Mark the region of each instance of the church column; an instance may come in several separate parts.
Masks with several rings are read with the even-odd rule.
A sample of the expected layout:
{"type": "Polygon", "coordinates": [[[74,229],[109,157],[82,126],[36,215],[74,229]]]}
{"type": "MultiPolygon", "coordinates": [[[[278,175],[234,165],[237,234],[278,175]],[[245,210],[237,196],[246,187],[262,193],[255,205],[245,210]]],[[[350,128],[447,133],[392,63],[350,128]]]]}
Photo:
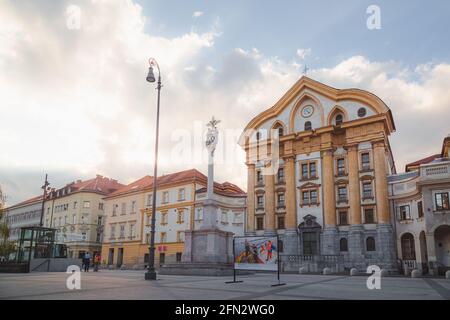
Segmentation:
{"type": "Polygon", "coordinates": [[[322,174],[323,178],[323,196],[324,200],[325,222],[325,227],[336,227],[336,217],[335,202],[336,204],[335,195],[334,179],[333,160],[333,154],[332,150],[327,150],[323,152],[323,170],[322,174]]]}
{"type": "Polygon", "coordinates": [[[264,175],[265,183],[265,231],[271,233],[275,232],[275,196],[274,175],[271,171],[272,168],[266,167],[267,175],[264,175]]]}
{"type": "Polygon", "coordinates": [[[437,272],[436,267],[436,263],[437,259],[436,252],[435,237],[434,232],[427,232],[425,233],[426,241],[427,253],[428,257],[429,269],[429,274],[432,275],[436,275],[437,272]]]}
{"type": "Polygon", "coordinates": [[[360,185],[359,180],[358,157],[358,145],[353,145],[348,147],[348,165],[349,189],[350,215],[350,225],[361,225],[361,212],[360,185]]]}
{"type": "Polygon", "coordinates": [[[378,223],[385,224],[390,224],[390,218],[388,198],[387,181],[386,157],[385,150],[385,146],[384,141],[378,141],[373,144],[373,156],[374,160],[375,182],[376,197],[377,215],[377,219],[378,223]]]}
{"type": "Polygon", "coordinates": [[[347,162],[348,166],[349,188],[348,192],[349,196],[350,213],[350,225],[348,239],[348,246],[349,254],[354,267],[361,269],[365,267],[363,252],[364,244],[364,228],[361,222],[361,205],[359,176],[358,155],[358,144],[347,146],[347,162]]]}
{"type": "Polygon", "coordinates": [[[297,227],[296,199],[295,172],[295,164],[294,157],[290,157],[285,159],[285,168],[286,190],[285,198],[286,200],[286,229],[296,229],[297,227]]]}
{"type": "Polygon", "coordinates": [[[286,229],[283,240],[284,248],[284,254],[298,254],[298,242],[297,225],[298,227],[297,218],[297,205],[296,194],[297,196],[296,187],[295,158],[294,155],[284,159],[285,165],[285,170],[286,190],[285,194],[286,210],[286,229]]]}
{"type": "Polygon", "coordinates": [[[373,156],[374,162],[375,184],[377,219],[377,233],[378,237],[377,246],[378,255],[380,260],[380,267],[389,270],[396,270],[396,264],[395,237],[390,219],[389,203],[388,199],[386,159],[385,144],[384,140],[380,140],[373,142],[373,156]]]}
{"type": "Polygon", "coordinates": [[[335,194],[333,162],[333,149],[329,149],[322,152],[322,172],[323,188],[324,210],[324,224],[323,239],[322,254],[326,254],[333,255],[337,253],[337,232],[336,223],[335,194]]]}
{"type": "Polygon", "coordinates": [[[247,219],[247,226],[246,232],[251,233],[255,232],[255,164],[247,164],[248,169],[247,188],[247,211],[246,215],[247,219]]]}

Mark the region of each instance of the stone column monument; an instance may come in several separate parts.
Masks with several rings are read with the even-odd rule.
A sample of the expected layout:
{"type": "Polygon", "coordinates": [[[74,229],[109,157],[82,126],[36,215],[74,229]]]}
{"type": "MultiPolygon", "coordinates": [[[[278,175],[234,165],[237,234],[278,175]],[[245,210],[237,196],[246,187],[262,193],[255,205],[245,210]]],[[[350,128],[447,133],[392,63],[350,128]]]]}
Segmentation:
{"type": "Polygon", "coordinates": [[[162,267],[160,271],[161,274],[198,275],[231,275],[233,271],[233,233],[223,231],[218,228],[217,223],[217,219],[218,205],[214,196],[214,153],[218,140],[218,134],[217,125],[220,121],[213,118],[207,125],[208,129],[206,137],[206,148],[208,152],[208,168],[207,197],[203,203],[203,222],[201,226],[198,230],[185,230],[185,238],[184,251],[182,257],[181,263],[171,264],[167,264],[162,267]]]}

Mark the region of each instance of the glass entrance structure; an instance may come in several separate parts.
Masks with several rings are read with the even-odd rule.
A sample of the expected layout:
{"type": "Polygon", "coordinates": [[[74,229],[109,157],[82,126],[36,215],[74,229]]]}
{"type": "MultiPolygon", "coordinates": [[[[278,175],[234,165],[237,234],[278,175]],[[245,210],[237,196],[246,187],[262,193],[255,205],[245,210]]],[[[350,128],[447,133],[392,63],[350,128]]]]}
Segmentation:
{"type": "Polygon", "coordinates": [[[56,233],[57,229],[38,227],[26,227],[21,229],[21,233],[17,257],[17,263],[29,263],[31,259],[44,258],[63,258],[67,257],[65,245],[59,245],[55,243],[56,233]]]}

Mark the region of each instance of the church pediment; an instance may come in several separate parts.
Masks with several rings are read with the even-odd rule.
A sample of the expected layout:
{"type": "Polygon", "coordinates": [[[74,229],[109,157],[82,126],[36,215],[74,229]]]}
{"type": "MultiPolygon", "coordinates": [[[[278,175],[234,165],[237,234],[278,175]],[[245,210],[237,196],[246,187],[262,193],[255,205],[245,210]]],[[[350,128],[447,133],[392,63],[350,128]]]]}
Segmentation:
{"type": "Polygon", "coordinates": [[[314,103],[317,110],[321,117],[321,126],[329,125],[327,121],[330,112],[324,109],[321,103],[324,99],[332,100],[337,107],[341,103],[345,104],[351,101],[358,102],[371,109],[373,114],[387,114],[389,131],[394,131],[395,127],[390,110],[382,100],[372,93],[358,89],[337,89],[303,76],[271,107],[258,115],[249,122],[240,138],[239,145],[244,146],[247,140],[249,132],[253,130],[258,130],[264,126],[270,129],[277,121],[281,123],[286,127],[286,134],[290,134],[298,131],[294,126],[294,119],[302,102],[308,100],[314,103]],[[290,116],[284,116],[284,122],[279,119],[281,113],[285,113],[290,112],[290,116]],[[270,121],[270,126],[265,125],[270,121]],[[286,110],[286,108],[291,108],[291,110],[286,110]]]}

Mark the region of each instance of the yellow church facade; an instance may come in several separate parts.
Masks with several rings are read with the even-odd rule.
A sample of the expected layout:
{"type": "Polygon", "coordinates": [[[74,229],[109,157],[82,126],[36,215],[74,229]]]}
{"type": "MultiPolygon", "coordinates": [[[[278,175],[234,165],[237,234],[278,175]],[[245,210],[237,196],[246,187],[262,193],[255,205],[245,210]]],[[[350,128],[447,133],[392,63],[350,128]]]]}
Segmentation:
{"type": "Polygon", "coordinates": [[[396,173],[388,136],[396,130],[391,111],[380,98],[369,92],[357,89],[336,89],[304,76],[271,107],[258,115],[249,122],[239,142],[246,152],[246,164],[248,169],[247,202],[248,209],[246,226],[248,235],[279,235],[283,269],[303,267],[313,271],[324,266],[330,266],[338,269],[353,268],[363,269],[374,262],[385,269],[393,269],[395,264],[395,244],[393,226],[389,208],[387,175],[396,173]]]}

